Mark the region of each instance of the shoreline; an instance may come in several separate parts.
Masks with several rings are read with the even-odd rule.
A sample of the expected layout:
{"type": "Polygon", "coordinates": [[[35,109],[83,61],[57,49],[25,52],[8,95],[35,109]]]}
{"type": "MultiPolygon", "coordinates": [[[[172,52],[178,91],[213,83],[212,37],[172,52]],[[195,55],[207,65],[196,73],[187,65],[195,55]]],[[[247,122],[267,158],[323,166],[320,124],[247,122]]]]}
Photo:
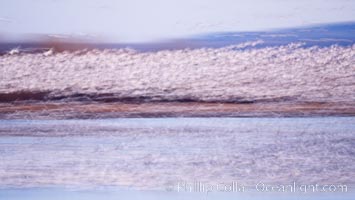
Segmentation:
{"type": "Polygon", "coordinates": [[[147,118],[158,117],[305,117],[350,116],[355,116],[355,104],[351,102],[342,103],[338,102],[327,103],[317,102],[304,102],[250,103],[218,103],[196,102],[170,102],[130,103],[116,102],[112,103],[82,102],[54,102],[28,103],[21,102],[17,103],[0,103],[0,119],[83,119],[116,118],[139,118],[143,117],[147,118]]]}

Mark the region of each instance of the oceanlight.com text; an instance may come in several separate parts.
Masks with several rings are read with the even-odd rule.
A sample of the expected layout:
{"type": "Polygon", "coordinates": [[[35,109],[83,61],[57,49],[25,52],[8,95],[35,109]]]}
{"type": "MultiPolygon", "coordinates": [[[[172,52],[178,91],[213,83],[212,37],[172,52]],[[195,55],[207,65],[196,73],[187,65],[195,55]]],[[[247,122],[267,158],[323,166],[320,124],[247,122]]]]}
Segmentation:
{"type": "Polygon", "coordinates": [[[348,186],[345,184],[317,184],[319,183],[311,184],[301,184],[294,181],[289,184],[269,184],[261,181],[257,183],[252,185],[248,185],[235,181],[230,182],[208,183],[198,181],[190,182],[182,181],[167,187],[167,190],[171,191],[184,192],[195,192],[199,193],[220,192],[262,192],[285,193],[333,193],[337,192],[342,193],[348,192],[348,186]]]}

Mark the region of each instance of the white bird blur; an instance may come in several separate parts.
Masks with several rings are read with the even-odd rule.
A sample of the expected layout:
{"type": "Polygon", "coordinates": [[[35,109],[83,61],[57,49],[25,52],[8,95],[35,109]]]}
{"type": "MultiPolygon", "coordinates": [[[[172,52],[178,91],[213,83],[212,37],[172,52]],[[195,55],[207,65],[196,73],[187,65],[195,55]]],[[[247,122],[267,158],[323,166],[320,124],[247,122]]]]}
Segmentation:
{"type": "Polygon", "coordinates": [[[45,56],[48,56],[53,55],[54,51],[52,47],[51,49],[50,49],[42,54],[45,56]]]}
{"type": "Polygon", "coordinates": [[[20,52],[20,48],[18,47],[17,47],[13,49],[8,52],[8,54],[12,55],[17,54],[21,53],[20,52]]]}

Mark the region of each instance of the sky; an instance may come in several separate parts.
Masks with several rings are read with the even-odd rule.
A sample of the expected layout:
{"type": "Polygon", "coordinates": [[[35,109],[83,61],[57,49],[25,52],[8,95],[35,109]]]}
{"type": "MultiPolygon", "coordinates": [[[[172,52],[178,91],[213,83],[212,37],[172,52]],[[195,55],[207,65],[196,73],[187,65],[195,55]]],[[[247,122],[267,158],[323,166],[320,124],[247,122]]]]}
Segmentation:
{"type": "Polygon", "coordinates": [[[46,34],[54,36],[67,35],[108,40],[116,42],[139,42],[186,37],[192,35],[216,32],[235,31],[254,31],[313,25],[319,24],[355,21],[355,0],[0,0],[0,34],[4,37],[25,34],[46,34]]]}

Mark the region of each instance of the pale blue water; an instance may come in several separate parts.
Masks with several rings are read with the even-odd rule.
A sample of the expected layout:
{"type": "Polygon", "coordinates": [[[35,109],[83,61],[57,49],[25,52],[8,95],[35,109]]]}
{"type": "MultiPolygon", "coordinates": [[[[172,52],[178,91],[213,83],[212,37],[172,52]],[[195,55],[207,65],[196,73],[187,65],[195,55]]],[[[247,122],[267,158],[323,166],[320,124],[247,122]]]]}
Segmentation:
{"type": "Polygon", "coordinates": [[[321,118],[162,118],[79,120],[0,120],[0,199],[49,199],[47,197],[65,199],[231,199],[235,198],[248,199],[350,199],[354,198],[355,158],[355,117],[325,117],[321,118]],[[294,181],[298,184],[321,184],[348,185],[347,192],[324,192],[268,193],[255,191],[253,186],[261,181],[268,184],[289,184],[294,181]],[[177,184],[182,181],[192,182],[198,181],[208,184],[225,183],[237,181],[247,187],[245,193],[215,192],[207,193],[199,192],[177,192],[177,184]]]}
{"type": "Polygon", "coordinates": [[[44,188],[40,189],[36,188],[30,189],[16,189],[0,190],[0,200],[6,200],[10,199],[19,200],[49,200],[47,199],[56,200],[98,200],[102,199],[109,200],[118,200],[123,199],[142,200],[140,199],[149,200],[202,200],[234,200],[238,199],[249,200],[282,200],[286,199],[293,200],[353,200],[355,195],[352,191],[352,193],[312,194],[260,194],[250,193],[246,194],[224,193],[211,193],[207,194],[195,193],[181,193],[173,192],[151,191],[127,190],[122,190],[118,189],[114,190],[107,189],[101,190],[82,190],[78,191],[59,188],[51,188],[53,189],[44,188]]]}

